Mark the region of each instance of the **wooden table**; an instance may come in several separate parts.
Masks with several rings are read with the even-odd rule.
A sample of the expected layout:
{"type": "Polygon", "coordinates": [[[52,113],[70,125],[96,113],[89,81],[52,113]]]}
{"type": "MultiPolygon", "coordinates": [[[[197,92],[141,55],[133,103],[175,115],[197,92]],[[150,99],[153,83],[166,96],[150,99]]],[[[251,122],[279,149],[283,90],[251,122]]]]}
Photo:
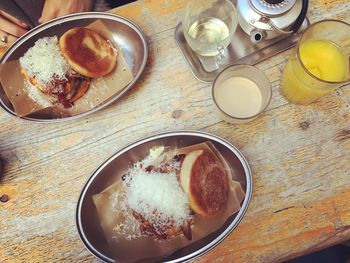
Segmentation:
{"type": "MultiPolygon", "coordinates": [[[[252,200],[246,215],[238,227],[223,243],[201,258],[196,262],[277,262],[292,258],[342,242],[350,238],[350,86],[341,88],[309,106],[297,106],[289,103],[279,94],[279,81],[290,50],[257,65],[266,73],[273,87],[273,98],[268,110],[259,118],[249,124],[233,125],[225,123],[217,116],[211,96],[211,86],[196,80],[192,75],[177,47],[174,38],[175,27],[180,20],[186,1],[142,0],[111,11],[130,19],[140,26],[147,36],[150,50],[150,55],[145,72],[137,85],[118,102],[102,110],[80,120],[51,124],[32,123],[0,112],[0,156],[5,163],[0,185],[0,262],[97,262],[79,240],[75,224],[75,206],[82,187],[96,167],[108,157],[122,147],[148,135],[178,129],[189,129],[206,131],[227,139],[240,149],[249,161],[253,174],[254,187],[252,200]]],[[[311,0],[308,16],[312,22],[327,18],[341,19],[350,23],[350,5],[349,1],[325,0],[311,0]]]]}

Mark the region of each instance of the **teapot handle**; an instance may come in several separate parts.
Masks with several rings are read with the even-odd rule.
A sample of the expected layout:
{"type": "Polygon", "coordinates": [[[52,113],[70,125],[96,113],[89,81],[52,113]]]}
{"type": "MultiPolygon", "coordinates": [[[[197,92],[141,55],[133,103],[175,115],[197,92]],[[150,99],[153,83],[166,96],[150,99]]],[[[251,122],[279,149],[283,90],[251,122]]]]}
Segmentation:
{"type": "Polygon", "coordinates": [[[306,17],[308,6],[309,0],[302,0],[302,9],[299,15],[294,24],[291,28],[291,32],[292,30],[295,34],[298,31],[306,17]]]}

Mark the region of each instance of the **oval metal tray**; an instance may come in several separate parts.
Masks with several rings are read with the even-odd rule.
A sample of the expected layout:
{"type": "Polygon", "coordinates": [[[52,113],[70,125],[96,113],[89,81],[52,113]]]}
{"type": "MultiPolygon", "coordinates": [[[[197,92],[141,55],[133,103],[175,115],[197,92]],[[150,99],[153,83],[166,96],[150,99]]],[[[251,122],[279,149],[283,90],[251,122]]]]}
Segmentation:
{"type": "MultiPolygon", "coordinates": [[[[20,38],[10,47],[0,60],[0,64],[13,60],[19,59],[28,49],[33,46],[36,40],[43,37],[56,35],[58,37],[72,27],[84,27],[98,19],[102,21],[111,32],[113,39],[122,53],[134,76],[134,78],[125,88],[96,107],[90,110],[77,115],[60,118],[44,115],[38,113],[32,114],[22,118],[28,120],[42,122],[52,122],[66,120],[76,119],[87,115],[103,108],[117,100],[135,84],[140,77],[145,67],[148,56],[148,49],[146,37],[138,26],[125,18],[112,14],[100,12],[85,12],[66,16],[55,19],[47,23],[36,27],[20,38]]],[[[17,116],[1,85],[0,86],[0,106],[6,111],[12,115],[17,116]]]]}
{"type": "Polygon", "coordinates": [[[97,168],[88,180],[81,193],[78,202],[76,214],[76,219],[78,231],[81,239],[89,251],[96,257],[105,262],[114,262],[99,222],[97,213],[93,201],[92,196],[99,193],[119,179],[121,174],[134,162],[144,159],[149,153],[149,149],[155,146],[160,146],[181,147],[201,143],[207,141],[211,141],[217,149],[224,157],[233,171],[233,179],[240,182],[242,187],[245,192],[245,197],[241,204],[241,209],[236,213],[230,216],[220,229],[199,241],[180,249],[171,255],[161,260],[163,262],[186,262],[196,258],[212,249],[227,237],[237,226],[242,219],[246,212],[252,195],[252,177],[250,168],[248,163],[242,154],[229,142],[219,137],[208,133],[193,131],[175,131],[157,135],[140,140],[124,148],[117,152],[97,168]]]}

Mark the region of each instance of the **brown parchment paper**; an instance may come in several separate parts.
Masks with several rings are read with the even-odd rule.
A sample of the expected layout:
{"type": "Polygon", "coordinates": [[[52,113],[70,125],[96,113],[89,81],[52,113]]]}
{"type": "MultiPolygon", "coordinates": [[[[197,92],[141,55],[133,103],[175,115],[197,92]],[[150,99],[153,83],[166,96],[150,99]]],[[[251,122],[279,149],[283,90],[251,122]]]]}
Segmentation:
{"type": "Polygon", "coordinates": [[[10,61],[0,65],[0,82],[17,115],[21,117],[40,111],[50,114],[54,117],[70,116],[79,114],[85,112],[94,108],[119,92],[132,81],[134,77],[131,70],[125,60],[122,53],[113,41],[112,34],[101,20],[97,20],[86,27],[98,32],[107,39],[111,41],[113,45],[118,51],[116,66],[112,72],[104,77],[93,79],[89,89],[80,99],[75,102],[73,107],[69,108],[64,108],[63,106],[53,102],[53,97],[44,94],[37,90],[35,97],[29,95],[30,91],[26,83],[27,82],[20,70],[19,60],[10,61]],[[40,95],[40,100],[36,98],[40,95]]]}
{"type": "MultiPolygon", "coordinates": [[[[125,197],[123,182],[119,180],[100,193],[93,196],[93,200],[96,207],[100,222],[109,245],[110,250],[117,262],[152,262],[168,256],[177,250],[201,239],[218,230],[231,215],[240,210],[240,204],[244,198],[245,194],[239,182],[232,180],[231,170],[227,163],[214,146],[210,143],[203,143],[183,148],[177,149],[176,152],[185,154],[198,149],[207,149],[216,153],[218,157],[222,160],[225,167],[228,172],[230,188],[227,204],[224,210],[216,216],[205,216],[195,215],[192,227],[192,240],[189,241],[181,234],[168,240],[157,240],[152,237],[141,237],[136,239],[128,240],[125,235],[120,234],[118,231],[119,226],[124,223],[126,224],[138,222],[132,216],[124,214],[118,207],[118,201],[125,197]],[[120,193],[116,198],[115,193],[120,193]]],[[[134,230],[139,232],[139,229],[134,230]]],[[[130,235],[133,234],[131,230],[130,235]]]]}

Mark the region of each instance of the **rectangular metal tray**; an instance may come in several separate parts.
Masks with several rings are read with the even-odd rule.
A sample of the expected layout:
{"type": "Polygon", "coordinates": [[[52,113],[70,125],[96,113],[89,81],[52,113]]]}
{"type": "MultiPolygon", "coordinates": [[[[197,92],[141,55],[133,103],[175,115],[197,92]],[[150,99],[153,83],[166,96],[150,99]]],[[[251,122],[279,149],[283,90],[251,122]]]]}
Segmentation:
{"type": "Polygon", "coordinates": [[[178,24],[175,31],[175,39],[177,44],[192,72],[197,79],[204,82],[212,82],[220,71],[229,65],[238,64],[247,64],[254,65],[271,57],[296,45],[301,32],[305,30],[310,24],[308,19],[306,18],[298,32],[298,33],[269,40],[264,40],[257,44],[252,43],[249,36],[238,26],[231,43],[225,50],[225,55],[222,61],[221,60],[219,65],[214,57],[205,57],[197,55],[188,45],[185,39],[181,23],[178,24]]]}

